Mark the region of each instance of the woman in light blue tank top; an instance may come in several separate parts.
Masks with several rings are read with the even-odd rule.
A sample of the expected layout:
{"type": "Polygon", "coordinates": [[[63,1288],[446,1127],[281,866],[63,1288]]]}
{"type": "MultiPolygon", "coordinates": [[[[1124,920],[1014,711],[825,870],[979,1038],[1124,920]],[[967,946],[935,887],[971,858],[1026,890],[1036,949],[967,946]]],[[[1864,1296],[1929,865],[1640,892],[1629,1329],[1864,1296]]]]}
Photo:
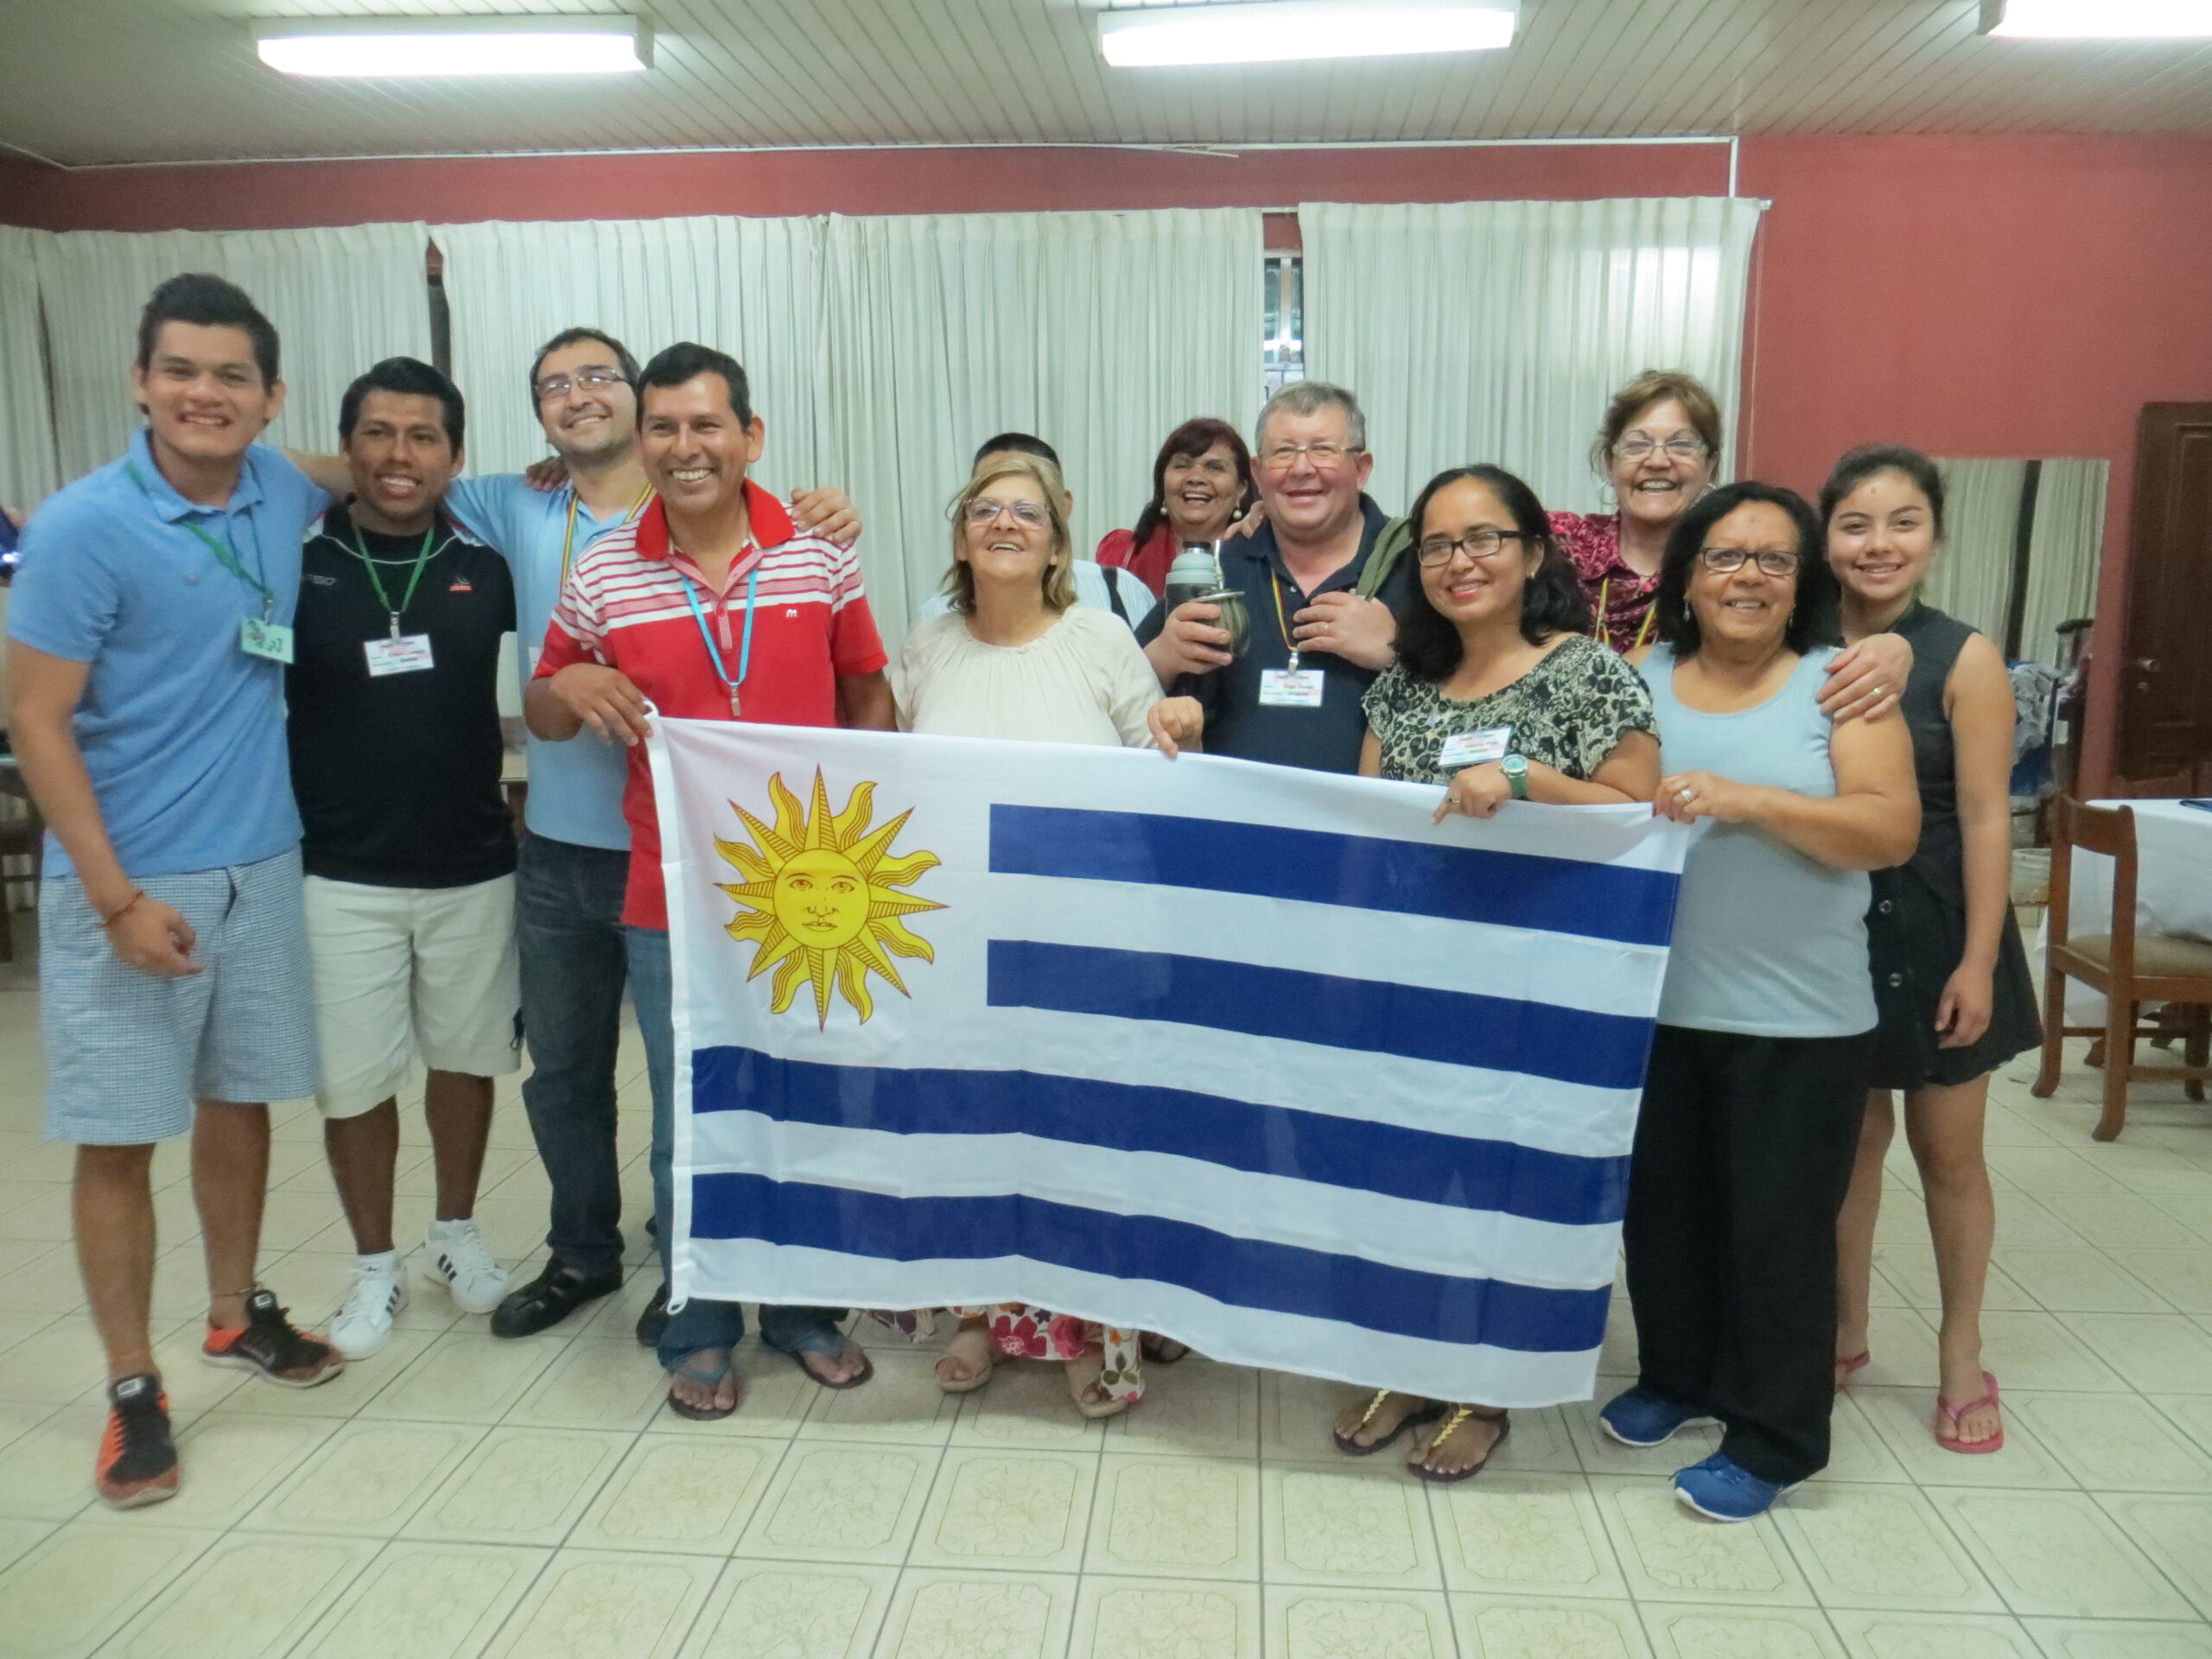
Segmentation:
{"type": "Polygon", "coordinates": [[[1744,482],[1713,492],[1687,512],[1670,538],[1654,605],[1661,642],[1641,664],[1657,714],[1663,773],[1654,810],[1707,827],[1688,855],[1635,1146],[1624,1242],[1640,1348],[1640,1381],[1600,1413],[1606,1432],[1629,1445],[1655,1446],[1689,1423],[1718,1420],[1725,1430],[1719,1452],[1675,1475],[1678,1498],[1715,1520],[1749,1520],[1827,1463],[1832,1401],[1836,1217],[1851,1176],[1877,1020],[1866,967],[1867,873],[1910,856],[1919,823],[1910,740],[1900,721],[1831,723],[1817,707],[1837,599],[1811,508],[1789,490],[1744,482]]]}

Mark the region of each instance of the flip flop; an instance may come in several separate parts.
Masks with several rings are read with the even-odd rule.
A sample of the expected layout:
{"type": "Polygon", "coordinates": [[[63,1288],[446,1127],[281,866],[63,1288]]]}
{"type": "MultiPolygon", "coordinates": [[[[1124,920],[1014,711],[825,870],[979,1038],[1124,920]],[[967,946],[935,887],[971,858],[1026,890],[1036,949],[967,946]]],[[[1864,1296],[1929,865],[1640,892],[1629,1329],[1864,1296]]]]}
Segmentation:
{"type": "Polygon", "coordinates": [[[1956,1432],[1961,1419],[1967,1414],[1985,1406],[2001,1408],[1998,1382],[1993,1374],[1984,1370],[1982,1376],[1986,1393],[1954,1409],[1938,1393],[1938,1417],[1934,1428],[1938,1444],[1946,1450],[1962,1454],[1984,1454],[2000,1451],[2005,1442],[2005,1432],[2001,1419],[1997,1433],[1986,1439],[1969,1442],[1961,1440],[1956,1432]],[[1953,1432],[1946,1434],[1945,1428],[1947,1420],[1953,1432]]]}
{"type": "Polygon", "coordinates": [[[766,1342],[766,1345],[790,1357],[810,1379],[823,1388],[841,1391],[859,1387],[874,1378],[873,1362],[862,1351],[863,1367],[859,1372],[842,1382],[830,1382],[804,1363],[806,1355],[840,1356],[848,1346],[858,1347],[836,1325],[826,1324],[810,1328],[795,1342],[787,1346],[781,1343],[766,1342]]]}
{"type": "MultiPolygon", "coordinates": [[[[678,1399],[672,1392],[667,1396],[668,1408],[676,1414],[688,1421],[718,1421],[734,1414],[745,1400],[745,1390],[741,1378],[736,1400],[728,1408],[696,1406],[678,1399]]],[[[730,1375],[732,1369],[729,1350],[721,1350],[723,1362],[711,1372],[683,1365],[668,1369],[668,1376],[709,1388],[718,1389],[723,1379],[730,1375]]],[[[702,1350],[698,1352],[712,1352],[715,1350],[702,1350]]]]}
{"type": "MultiPolygon", "coordinates": [[[[1432,1402],[1408,1414],[1389,1433],[1370,1443],[1360,1443],[1340,1431],[1332,1429],[1332,1438],[1338,1450],[1344,1455],[1355,1457],[1370,1456],[1393,1444],[1408,1433],[1443,1415],[1446,1408],[1440,1402],[1432,1402]]],[[[1354,1433],[1366,1427],[1393,1390],[1378,1390],[1355,1427],[1354,1433]]]]}
{"type": "Polygon", "coordinates": [[[1458,1484],[1482,1472],[1510,1434],[1510,1412],[1501,1408],[1494,1416],[1485,1416],[1474,1407],[1462,1405],[1453,1408],[1452,1414],[1431,1443],[1432,1449],[1469,1421],[1497,1424],[1499,1430],[1481,1459],[1470,1467],[1452,1472],[1435,1472],[1419,1464],[1408,1463],[1408,1471],[1417,1478],[1430,1484],[1458,1484]]]}

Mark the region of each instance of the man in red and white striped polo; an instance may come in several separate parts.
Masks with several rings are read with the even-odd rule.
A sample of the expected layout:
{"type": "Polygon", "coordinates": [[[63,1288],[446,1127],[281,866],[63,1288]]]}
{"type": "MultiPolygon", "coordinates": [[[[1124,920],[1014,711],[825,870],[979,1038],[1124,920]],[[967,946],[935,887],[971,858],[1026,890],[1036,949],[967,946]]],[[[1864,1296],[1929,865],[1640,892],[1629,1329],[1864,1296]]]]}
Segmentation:
{"type": "MultiPolygon", "coordinates": [[[[762,452],[766,429],[751,407],[745,371],[726,353],[688,342],[667,348],[646,365],[639,379],[640,457],[658,498],[630,524],[604,534],[574,562],[524,704],[531,730],[555,742],[589,731],[631,746],[624,804],[632,844],[626,908],[630,982],[646,1051],[654,1118],[651,1160],[664,1280],[671,1236],[673,1061],[671,963],[658,820],[644,747],[647,699],[667,716],[892,730],[895,716],[882,645],[865,598],[855,551],[798,531],[778,499],[746,478],[762,452]]],[[[740,1306],[693,1299],[669,1319],[658,1348],[677,1414],[700,1420],[730,1415],[742,1397],[730,1352],[743,1333],[740,1306]]],[[[872,1375],[865,1353],[839,1330],[843,1309],[764,1307],[762,1341],[791,1355],[824,1387],[854,1387],[872,1375]]]]}

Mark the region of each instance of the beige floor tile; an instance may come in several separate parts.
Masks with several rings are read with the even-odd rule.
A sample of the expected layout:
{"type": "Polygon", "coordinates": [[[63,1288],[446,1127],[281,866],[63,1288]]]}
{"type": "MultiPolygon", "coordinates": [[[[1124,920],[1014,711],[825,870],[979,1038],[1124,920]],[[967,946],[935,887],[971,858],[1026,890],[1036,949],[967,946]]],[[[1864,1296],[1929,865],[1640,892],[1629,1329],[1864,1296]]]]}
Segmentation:
{"type": "MultiPolygon", "coordinates": [[[[1910,1254],[1897,1253],[1877,1264],[1881,1274],[1899,1294],[1904,1305],[1929,1314],[1940,1312],[1942,1300],[1933,1253],[1922,1249],[1910,1254]]],[[[2021,1252],[2007,1250],[2003,1265],[1993,1263],[1986,1280],[1983,1304],[1986,1309],[2035,1311],[2044,1306],[2008,1268],[2021,1252]]]]}
{"type": "Polygon", "coordinates": [[[772,1480],[785,1450],[780,1446],[753,1440],[718,1436],[681,1440],[668,1437],[639,1437],[607,1481],[567,1542],[572,1548],[697,1553],[725,1557],[730,1554],[772,1480]]]}
{"type": "Polygon", "coordinates": [[[67,1184],[47,1181],[0,1180],[0,1237],[53,1243],[65,1242],[71,1237],[70,1192],[67,1184]]]}
{"type": "Polygon", "coordinates": [[[0,1450],[0,1516],[60,1522],[78,1515],[94,1499],[92,1484],[94,1461],[105,1422],[105,1411],[91,1406],[30,1408],[45,1414],[0,1450]]]}
{"type": "Polygon", "coordinates": [[[55,1530],[54,1523],[39,1520],[0,1518],[0,1569],[3,1569],[26,1554],[55,1530]]]}
{"type": "Polygon", "coordinates": [[[668,1659],[677,1652],[714,1585],[719,1564],[705,1557],[563,1550],[552,1558],[486,1651],[487,1659],[668,1659]]]}
{"type": "Polygon", "coordinates": [[[1829,1464],[1813,1478],[1812,1484],[1897,1484],[1909,1483],[1911,1477],[1847,1390],[1839,1395],[1831,1414],[1829,1464]]]}
{"type": "Polygon", "coordinates": [[[162,1525],[228,1528],[238,1524],[318,1447],[343,1426],[342,1420],[205,1414],[190,1421],[176,1435],[181,1478],[178,1495],[161,1506],[160,1521],[162,1525]]]}
{"type": "Polygon", "coordinates": [[[388,1537],[395,1535],[486,1433],[478,1425],[355,1421],[338,1430],[251,1514],[249,1523],[257,1530],[388,1537]]]}
{"type": "Polygon", "coordinates": [[[2212,1395],[2154,1395],[2152,1402],[2168,1419],[2177,1426],[2202,1450],[2212,1453],[2212,1395]]]}
{"type": "Polygon", "coordinates": [[[218,1653],[228,1659],[272,1659],[289,1651],[297,1639],[366,1567],[379,1546],[371,1540],[334,1537],[301,1538],[237,1532],[223,1536],[114,1638],[111,1649],[137,1659],[200,1659],[218,1653]]]}
{"type": "Polygon", "coordinates": [[[1253,1584],[1086,1577],[1080,1581],[1068,1659],[1263,1659],[1261,1590],[1253,1584]]]}
{"type": "Polygon", "coordinates": [[[2005,1267],[2043,1310],[2060,1313],[2101,1311],[2162,1313],[2171,1311],[2164,1299],[2114,1261],[2108,1252],[2093,1248],[2054,1249],[2015,1249],[2006,1253],[2005,1267]]]}
{"type": "MultiPolygon", "coordinates": [[[[2212,1243],[2212,1214],[2207,1214],[2208,1207],[2198,1193],[2152,1195],[2148,1201],[2155,1210],[2177,1223],[2199,1241],[2212,1243]]],[[[2149,1236],[2138,1236],[2127,1242],[2148,1247],[2157,1246],[2161,1241],[2149,1236]]]]}
{"type": "Polygon", "coordinates": [[[2130,1385],[2144,1392],[2212,1394],[2212,1335],[2183,1315],[2141,1315],[2113,1313],[2071,1314],[2066,1319],[2072,1333],[2097,1353],[2130,1385]]]}
{"type": "Polygon", "coordinates": [[[2128,1385],[2072,1327],[2078,1316],[2035,1313],[1985,1313],[1982,1322],[1985,1366],[2005,1385],[2031,1389],[2123,1389],[2128,1385]]]}
{"type": "MultiPolygon", "coordinates": [[[[2037,1201],[2088,1243],[2102,1248],[2186,1248],[2201,1242],[2188,1227],[2156,1199],[2133,1193],[2054,1193],[2039,1195],[2037,1201]]],[[[2004,1241],[2000,1230],[2000,1245],[2018,1241],[2004,1241]]]]}
{"type": "Polygon", "coordinates": [[[1268,1584],[1262,1590],[1266,1636],[1264,1650],[1270,1659],[1451,1659],[1455,1650],[1449,1606],[1443,1594],[1268,1584]]]}
{"type": "Polygon", "coordinates": [[[1356,1389],[1332,1380],[1275,1372],[1262,1372],[1259,1378],[1261,1402],[1261,1448],[1263,1458],[1313,1461],[1336,1454],[1330,1434],[1334,1418],[1347,1404],[1371,1397],[1373,1390],[1356,1389]]]}
{"type": "Polygon", "coordinates": [[[1454,1592],[1616,1598],[1626,1596],[1626,1586],[1592,1494],[1585,1478],[1559,1473],[1520,1475],[1488,1469],[1474,1480],[1429,1494],[1446,1584],[1454,1592]]]}
{"type": "Polygon", "coordinates": [[[2064,1192],[2108,1192],[2126,1190],[2116,1175],[2076,1149],[2059,1147],[2016,1147],[1990,1146],[1986,1155],[1989,1170],[2005,1183],[2039,1195],[2064,1192]]]}
{"type": "Polygon", "coordinates": [[[1927,1498],[1910,1488],[1843,1486],[1806,1489],[1777,1505],[1773,1514],[1793,1556],[1823,1607],[2002,1613],[2005,1604],[1927,1498]]]}
{"type": "Polygon", "coordinates": [[[1056,1659],[1065,1652],[1072,1622],[1077,1581],[1073,1576],[910,1569],[900,1576],[876,1651],[878,1659],[1056,1659]]]}
{"type": "Polygon", "coordinates": [[[2212,1659],[2212,1628],[2202,1624],[2187,1624],[2136,1622],[2031,1619],[2024,1621],[2048,1659],[2212,1659]]]}
{"type": "Polygon", "coordinates": [[[4,1448],[53,1414],[57,1408],[43,1404],[16,1404],[0,1401],[0,1448],[4,1448]]]}
{"type": "Polygon", "coordinates": [[[437,1337],[361,1411],[367,1417],[450,1422],[498,1423],[552,1363],[566,1344],[556,1335],[506,1341],[474,1332],[457,1331],[437,1337]]]}
{"type": "Polygon", "coordinates": [[[652,1355],[630,1340],[577,1340],[570,1342],[506,1414],[507,1423],[537,1427],[640,1430],[654,1414],[665,1412],[668,1381],[652,1355]]]}
{"type": "Polygon", "coordinates": [[[2114,1252],[2119,1261],[2138,1279],[2180,1311],[2197,1315],[2212,1314],[2212,1252],[2199,1248],[2184,1249],[2125,1249],[2114,1252]]]}
{"type": "Polygon", "coordinates": [[[482,1439],[401,1529],[404,1537],[537,1547],[557,1546],[587,1509],[635,1440],[632,1434],[609,1431],[560,1430],[508,1426],[494,1428],[482,1439]]]}
{"type": "Polygon", "coordinates": [[[2212,1491],[2212,1455],[2183,1435],[2150,1402],[2132,1395],[2024,1392],[2003,1396],[2007,1418],[2027,1426],[2084,1486],[2093,1491],[2212,1491]]]}
{"type": "Polygon", "coordinates": [[[2074,1487],[2075,1482],[2059,1459],[2040,1441],[2030,1426],[2009,1421],[2005,1448],[1993,1454],[1966,1454],[1946,1451],[1934,1436],[1935,1389],[1853,1387],[1849,1399],[1914,1480],[1924,1484],[2012,1488],[2038,1491],[2074,1487]]]}
{"type": "Polygon", "coordinates": [[[1582,1465],[1591,1475],[1666,1477],[1708,1456],[1718,1449],[1722,1432],[1717,1425],[1708,1424],[1683,1429],[1659,1446],[1640,1448],[1624,1446],[1605,1433],[1597,1415],[1609,1394],[1596,1400],[1574,1403],[1560,1408],[1582,1465]]]}
{"type": "MultiPolygon", "coordinates": [[[[197,1332],[178,1338],[193,1373],[218,1383],[231,1378],[233,1385],[207,1404],[213,1412],[242,1411],[261,1415],[352,1415],[359,1413],[405,1371],[436,1338],[429,1332],[397,1330],[378,1352],[364,1359],[348,1362],[340,1374],[311,1389],[279,1387],[238,1371],[204,1367],[190,1356],[197,1353],[197,1332]]],[[[175,1366],[164,1364],[164,1380],[175,1380],[175,1366]]],[[[156,1344],[156,1359],[162,1359],[161,1345],[156,1344]]]]}
{"type": "Polygon", "coordinates": [[[683,1649],[683,1659],[868,1659],[899,1576],[893,1567],[771,1563],[741,1559],[729,1562],[683,1649]]]}
{"type": "Polygon", "coordinates": [[[791,1445],[741,1541],[742,1554],[771,1558],[884,1565],[901,1564],[916,1531],[942,1453],[935,1446],[801,1442],[791,1445]]]}
{"type": "Polygon", "coordinates": [[[17,1313],[0,1312],[0,1356],[29,1341],[39,1333],[56,1325],[59,1322],[54,1316],[39,1313],[17,1313]]]}
{"type": "Polygon", "coordinates": [[[1656,1659],[1845,1659],[1845,1651],[1825,1617],[1812,1611],[1647,1604],[1641,1610],[1656,1659]]]}
{"type": "MultiPolygon", "coordinates": [[[[950,1438],[953,1446],[1096,1450],[1103,1443],[1108,1425],[1104,1421],[1085,1419],[1075,1409],[1065,1380],[1064,1368],[1058,1365],[1001,1363],[985,1388],[963,1396],[950,1438]]],[[[1154,1368],[1147,1380],[1151,1389],[1174,1386],[1171,1368],[1154,1368]],[[1163,1384],[1160,1372],[1168,1371],[1169,1380],[1163,1384]]],[[[1154,1408],[1150,1395],[1142,1404],[1147,1414],[1154,1408]]]]}
{"type": "Polygon", "coordinates": [[[2188,1495],[2098,1494],[2101,1504],[2135,1542],[2139,1543],[2195,1606],[2198,1615],[2212,1620],[2212,1487],[2188,1495]]]}
{"type": "Polygon", "coordinates": [[[788,1359],[770,1351],[758,1363],[780,1366],[817,1396],[800,1428],[801,1439],[882,1442],[940,1446],[949,1440],[961,1398],[944,1395],[938,1384],[926,1355],[911,1351],[892,1351],[872,1356],[876,1370],[873,1380],[861,1387],[842,1390],[824,1389],[807,1382],[788,1359]]]}
{"type": "Polygon", "coordinates": [[[34,1313],[9,1316],[37,1323],[43,1328],[35,1339],[18,1343],[0,1356],[0,1403],[54,1407],[74,1401],[90,1401],[106,1376],[99,1341],[87,1317],[34,1313]]]}
{"type": "Polygon", "coordinates": [[[2035,1643],[2019,1622],[2007,1617],[1830,1608],[1829,1617],[1852,1659],[2040,1659],[2035,1643]]]}
{"type": "Polygon", "coordinates": [[[1109,1453],[1102,1460],[1084,1560],[1084,1572],[1123,1575],[1255,1580],[1260,1576],[1258,1471],[1249,1462],[1188,1458],[1141,1458],[1109,1453]]]}
{"type": "Polygon", "coordinates": [[[1208,1457],[1251,1457],[1257,1453],[1259,1422],[1258,1372],[1246,1368],[1224,1365],[1195,1356],[1173,1365],[1147,1367],[1147,1395],[1138,1405],[1108,1423],[1106,1444],[1109,1449],[1145,1453],[1186,1452],[1208,1457]]]}
{"type": "Polygon", "coordinates": [[[1463,1659],[1649,1659],[1649,1646],[1634,1605],[1624,1601],[1578,1601],[1563,1604],[1547,1599],[1455,1593],[1449,1598],[1463,1659]]]}
{"type": "Polygon", "coordinates": [[[1916,1308],[1874,1308],[1870,1316],[1867,1344],[1870,1363],[1855,1375],[1852,1386],[1936,1386],[1938,1380],[1937,1346],[1936,1326],[1916,1308]]]}
{"type": "Polygon", "coordinates": [[[461,1659],[478,1653],[528,1589],[551,1552],[448,1543],[397,1542],[385,1545],[294,1650],[302,1659],[461,1659]]]}
{"type": "Polygon", "coordinates": [[[1422,1590],[1442,1588],[1434,1526],[1430,1516],[1427,1491],[1392,1460],[1366,1462],[1338,1458],[1324,1464],[1268,1464],[1261,1472],[1261,1535],[1263,1541],[1263,1577],[1269,1581],[1422,1590]]]}
{"type": "Polygon", "coordinates": [[[2193,1611],[2162,1573],[2087,1494],[1931,1489],[1929,1495],[2015,1613],[2056,1617],[2188,1618],[2193,1611]]]}
{"type": "Polygon", "coordinates": [[[1771,1520],[1741,1525],[1719,1525],[1691,1514],[1676,1501],[1669,1482],[1592,1476],[1590,1482],[1631,1592],[1637,1600],[1811,1607],[1815,1597],[1771,1520]]]}
{"type": "Polygon", "coordinates": [[[215,1541],[219,1535],[209,1531],[144,1525],[120,1548],[112,1526],[81,1522],[61,1527],[0,1575],[0,1659],[79,1659],[90,1654],[215,1541]]]}
{"type": "Polygon", "coordinates": [[[2000,1196],[1997,1204],[1996,1256],[2000,1260],[2013,1248],[2081,1247],[2091,1243],[2037,1198],[2022,1191],[2008,1190],[2000,1196]]]}
{"type": "Polygon", "coordinates": [[[73,1313],[83,1306],[84,1298],[73,1250],[48,1241],[14,1241],[0,1239],[0,1243],[31,1253],[26,1260],[0,1276],[0,1312],[42,1313],[51,1316],[73,1313]]]}
{"type": "MultiPolygon", "coordinates": [[[[326,1332],[351,1287],[353,1267],[356,1258],[353,1252],[301,1249],[286,1253],[266,1266],[263,1274],[297,1310],[300,1321],[326,1332]]],[[[408,1259],[410,1299],[395,1318],[395,1329],[435,1335],[453,1327],[460,1317],[444,1287],[432,1280],[417,1255],[408,1259]]]]}
{"type": "Polygon", "coordinates": [[[1094,1453],[957,1447],[946,1451],[907,1560],[914,1567],[996,1568],[1024,1572],[1075,1573],[1081,1566],[1099,1461],[1094,1453]]]}

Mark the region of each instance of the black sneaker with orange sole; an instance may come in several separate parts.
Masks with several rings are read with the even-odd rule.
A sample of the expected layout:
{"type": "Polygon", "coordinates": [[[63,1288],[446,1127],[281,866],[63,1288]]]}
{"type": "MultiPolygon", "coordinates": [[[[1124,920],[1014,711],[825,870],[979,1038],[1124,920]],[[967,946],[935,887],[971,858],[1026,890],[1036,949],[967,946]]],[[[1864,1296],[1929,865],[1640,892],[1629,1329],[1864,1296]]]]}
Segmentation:
{"type": "Polygon", "coordinates": [[[114,1509],[143,1507],[175,1496],[179,1484],[179,1462],[168,1412],[168,1403],[157,1376],[147,1372],[117,1379],[109,1387],[110,1408],[96,1465],[95,1485],[99,1496],[114,1509]]]}
{"type": "Polygon", "coordinates": [[[223,1328],[210,1326],[203,1346],[203,1358],[211,1364],[249,1370],[283,1387],[310,1388],[332,1379],[343,1370],[344,1360],[333,1345],[293,1325],[270,1291],[257,1287],[246,1298],[247,1321],[243,1326],[223,1328]]]}

